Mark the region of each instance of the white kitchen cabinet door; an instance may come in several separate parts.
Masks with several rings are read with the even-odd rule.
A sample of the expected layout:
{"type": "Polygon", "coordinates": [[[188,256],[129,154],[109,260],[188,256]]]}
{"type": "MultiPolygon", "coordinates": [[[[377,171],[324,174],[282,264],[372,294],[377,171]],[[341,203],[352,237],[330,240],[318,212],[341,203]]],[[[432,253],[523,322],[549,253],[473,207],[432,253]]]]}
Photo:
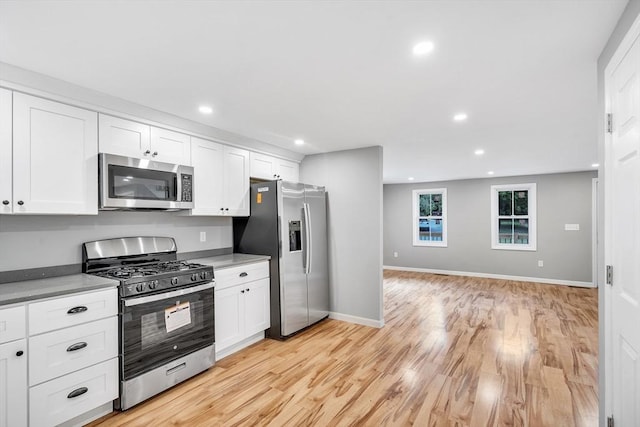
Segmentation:
{"type": "Polygon", "coordinates": [[[26,339],[22,339],[15,341],[0,345],[0,427],[27,427],[27,351],[26,339]]]}
{"type": "Polygon", "coordinates": [[[277,174],[280,179],[286,181],[295,182],[299,182],[299,165],[298,163],[282,159],[276,159],[277,170],[277,174]]]}
{"type": "Polygon", "coordinates": [[[215,290],[215,308],[214,312],[215,318],[215,341],[216,353],[240,341],[244,338],[244,322],[243,315],[244,293],[240,292],[246,287],[242,286],[236,286],[221,290],[215,290]]]}
{"type": "Polygon", "coordinates": [[[268,329],[270,325],[270,280],[266,278],[249,283],[244,289],[244,298],[245,302],[244,306],[245,332],[246,337],[268,329]]]}
{"type": "Polygon", "coordinates": [[[12,199],[12,92],[8,90],[0,88],[0,214],[5,213],[12,213],[13,200],[12,199]]]}
{"type": "Polygon", "coordinates": [[[151,157],[150,144],[150,126],[136,122],[106,115],[99,113],[99,151],[101,152],[130,157],[140,158],[151,157]]]}
{"type": "Polygon", "coordinates": [[[267,155],[251,152],[250,155],[250,176],[258,179],[271,180],[279,179],[294,182],[298,182],[299,178],[299,164],[295,162],[290,161],[267,155]]]}
{"type": "Polygon", "coordinates": [[[250,176],[255,178],[268,180],[272,180],[277,179],[276,166],[275,162],[275,158],[270,156],[252,152],[250,154],[250,176]]]}
{"type": "Polygon", "coordinates": [[[224,149],[224,185],[225,215],[236,216],[249,216],[249,152],[245,150],[226,146],[224,149]]]}
{"type": "Polygon", "coordinates": [[[19,93],[13,94],[13,213],[42,214],[97,214],[98,208],[97,113],[55,102],[19,93]]]}
{"type": "Polygon", "coordinates": [[[155,127],[151,127],[150,137],[151,135],[151,158],[158,161],[169,163],[185,165],[191,165],[191,157],[190,153],[191,147],[190,136],[185,134],[155,127]]]}
{"type": "Polygon", "coordinates": [[[224,213],[223,170],[223,155],[224,147],[216,143],[198,138],[191,137],[191,163],[194,168],[194,203],[195,207],[190,212],[191,215],[221,215],[224,213]]]}

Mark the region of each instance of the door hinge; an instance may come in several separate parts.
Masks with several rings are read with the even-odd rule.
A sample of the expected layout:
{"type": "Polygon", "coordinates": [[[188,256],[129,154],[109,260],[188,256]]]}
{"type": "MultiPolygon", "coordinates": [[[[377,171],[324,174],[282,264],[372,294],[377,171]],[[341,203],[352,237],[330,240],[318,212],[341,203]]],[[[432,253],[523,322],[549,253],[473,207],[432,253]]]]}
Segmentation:
{"type": "Polygon", "coordinates": [[[612,114],[610,113],[608,113],[606,117],[606,123],[607,133],[612,133],[612,114]]]}
{"type": "Polygon", "coordinates": [[[611,285],[613,285],[613,266],[609,265],[607,265],[606,268],[606,284],[611,285]]]}
{"type": "Polygon", "coordinates": [[[609,416],[608,418],[607,416],[607,427],[614,427],[614,421],[613,416],[609,416]]]}

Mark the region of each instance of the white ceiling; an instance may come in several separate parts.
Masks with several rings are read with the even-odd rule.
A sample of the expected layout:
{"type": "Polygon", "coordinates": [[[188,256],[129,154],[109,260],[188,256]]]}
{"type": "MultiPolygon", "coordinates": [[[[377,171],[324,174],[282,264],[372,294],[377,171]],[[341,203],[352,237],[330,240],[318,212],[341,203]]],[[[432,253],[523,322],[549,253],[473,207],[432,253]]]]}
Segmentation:
{"type": "Polygon", "coordinates": [[[12,64],[189,119],[306,154],[377,145],[384,146],[384,182],[406,182],[409,175],[420,181],[486,177],[489,169],[499,176],[586,170],[597,160],[596,61],[628,0],[392,1],[0,1],[0,61],[12,64]],[[432,39],[436,48],[429,57],[417,58],[410,53],[415,42],[432,39]],[[202,103],[213,105],[214,114],[204,117],[196,108],[202,103]],[[466,123],[454,123],[451,116],[462,110],[469,114],[466,123]],[[297,137],[308,142],[301,149],[292,143],[297,137]],[[478,157],[472,152],[483,147],[485,155],[478,157]]]}

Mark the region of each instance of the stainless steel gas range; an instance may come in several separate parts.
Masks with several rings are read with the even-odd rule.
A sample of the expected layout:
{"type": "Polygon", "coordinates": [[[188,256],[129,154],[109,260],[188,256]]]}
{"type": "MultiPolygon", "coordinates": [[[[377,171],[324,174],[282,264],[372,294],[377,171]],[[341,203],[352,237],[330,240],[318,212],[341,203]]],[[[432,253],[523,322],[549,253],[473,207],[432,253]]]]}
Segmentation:
{"type": "Polygon", "coordinates": [[[88,242],[83,244],[83,272],[113,279],[119,280],[120,380],[120,396],[114,405],[116,409],[125,410],[211,367],[215,362],[214,339],[214,276],[212,267],[177,260],[177,249],[174,239],[163,237],[129,237],[88,242]]]}

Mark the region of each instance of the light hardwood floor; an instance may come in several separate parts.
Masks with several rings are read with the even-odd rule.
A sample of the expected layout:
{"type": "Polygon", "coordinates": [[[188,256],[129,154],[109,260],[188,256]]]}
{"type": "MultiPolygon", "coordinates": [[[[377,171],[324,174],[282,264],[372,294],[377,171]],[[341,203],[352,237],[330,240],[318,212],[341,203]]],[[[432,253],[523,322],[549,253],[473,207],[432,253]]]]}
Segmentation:
{"type": "Polygon", "coordinates": [[[425,426],[597,426],[597,290],[552,285],[392,271],[384,271],[385,327],[377,329],[328,319],[286,342],[265,340],[220,361],[210,370],[126,412],[109,415],[91,424],[95,426],[251,426],[255,425],[288,426],[408,425],[425,426]]]}

